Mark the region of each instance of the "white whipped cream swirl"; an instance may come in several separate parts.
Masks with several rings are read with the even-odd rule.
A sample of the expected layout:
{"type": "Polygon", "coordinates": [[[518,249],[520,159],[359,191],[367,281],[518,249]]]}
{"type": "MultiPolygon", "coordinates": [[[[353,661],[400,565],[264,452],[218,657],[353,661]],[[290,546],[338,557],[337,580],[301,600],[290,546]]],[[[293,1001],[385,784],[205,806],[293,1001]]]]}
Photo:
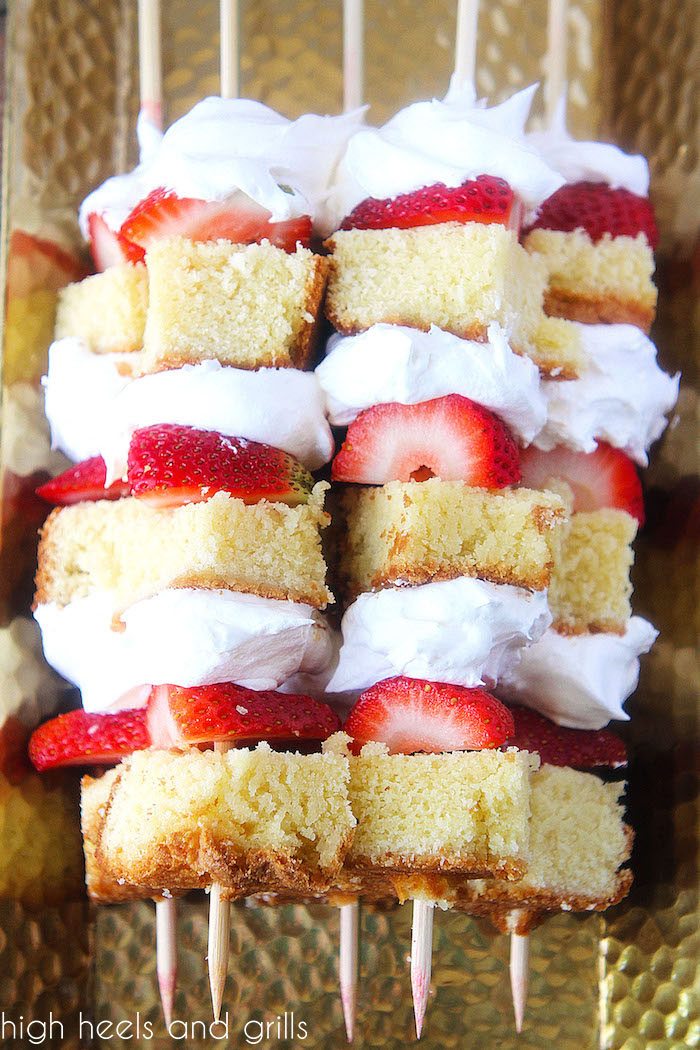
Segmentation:
{"type": "Polygon", "coordinates": [[[392,324],[377,324],[358,335],[346,337],[335,335],[329,340],[326,359],[315,370],[327,400],[327,410],[332,425],[347,426],[367,407],[385,403],[415,404],[454,393],[464,396],[488,408],[501,418],[523,445],[528,445],[543,426],[546,418],[546,407],[537,367],[529,358],[513,354],[503,329],[497,324],[489,325],[487,343],[465,340],[433,326],[429,332],[392,324]]]}
{"type": "Polygon", "coordinates": [[[312,470],[317,469],[332,458],[334,443],[325,415],[324,397],[314,373],[285,368],[239,369],[208,361],[134,378],[119,371],[137,356],[130,354],[95,354],[79,339],[67,338],[53,343],[49,352],[49,370],[45,380],[46,412],[50,425],[53,445],[75,461],[101,454],[107,463],[108,479],[124,476],[130,440],[135,430],[162,422],[210,430],[265,443],[292,454],[312,470]]]}
{"type": "Polygon", "coordinates": [[[331,694],[363,690],[383,679],[399,675],[472,687],[482,684],[492,686],[517,659],[523,646],[538,640],[551,622],[545,591],[533,592],[505,584],[495,584],[468,577],[413,586],[399,586],[361,595],[349,606],[342,620],[343,640],[338,665],[327,687],[331,694]]]}
{"type": "Polygon", "coordinates": [[[319,675],[333,660],[334,647],[325,618],[307,605],[221,590],[169,589],[131,605],[122,615],[124,630],[113,630],[113,600],[108,593],[95,593],[61,607],[54,603],[39,604],[34,615],[41,628],[45,657],[56,670],[81,690],[83,705],[87,711],[98,712],[145,705],[151,685],[172,684],[188,687],[231,681],[254,689],[275,689],[296,674],[319,675]]]}
{"type": "Polygon", "coordinates": [[[381,128],[362,128],[351,137],[337,170],[330,199],[330,217],[336,229],[359,202],[367,198],[390,198],[437,183],[455,187],[482,174],[504,178],[531,213],[565,181],[527,140],[524,131],[537,85],[525,89],[499,105],[488,108],[478,100],[471,84],[458,88],[453,85],[444,99],[415,103],[401,110],[381,128]]]}
{"type": "Polygon", "coordinates": [[[209,97],[196,104],[191,111],[172,125],[163,136],[141,134],[141,163],[133,172],[110,178],[87,197],[80,209],[81,228],[87,236],[87,217],[92,211],[101,214],[111,228],[117,231],[135,205],[154,189],[164,187],[182,196],[213,201],[226,200],[241,192],[271,212],[271,221],[281,221],[308,214],[315,218],[324,210],[333,172],[349,137],[361,126],[363,110],[332,117],[307,114],[292,122],[258,101],[209,97]]]}
{"type": "Polygon", "coordinates": [[[569,184],[585,181],[605,183],[613,188],[623,188],[645,198],[649,191],[649,169],[646,159],[639,155],[629,155],[613,144],[598,142],[577,141],[571,137],[566,128],[566,97],[562,96],[558,105],[550,128],[541,132],[535,132],[527,136],[527,140],[539,153],[549,166],[562,175],[569,184]]]}
{"type": "Polygon", "coordinates": [[[585,369],[578,379],[567,381],[544,381],[542,385],[547,404],[547,422],[533,444],[547,452],[561,443],[576,451],[594,452],[597,440],[603,440],[624,451],[641,466],[647,466],[649,446],[663,433],[667,423],[666,416],[677,402],[680,375],[669,376],[658,367],[654,344],[638,327],[630,325],[590,325],[577,323],[586,357],[585,369]]]}
{"type": "Polygon", "coordinates": [[[628,622],[624,635],[603,633],[564,636],[549,628],[537,643],[524,650],[518,663],[503,674],[498,686],[498,693],[503,699],[519,702],[541,713],[559,725],[582,730],[597,730],[603,728],[612,720],[629,720],[622,704],[634,691],[638,683],[640,666],[639,657],[650,649],[659,633],[643,618],[634,616],[628,622]]]}

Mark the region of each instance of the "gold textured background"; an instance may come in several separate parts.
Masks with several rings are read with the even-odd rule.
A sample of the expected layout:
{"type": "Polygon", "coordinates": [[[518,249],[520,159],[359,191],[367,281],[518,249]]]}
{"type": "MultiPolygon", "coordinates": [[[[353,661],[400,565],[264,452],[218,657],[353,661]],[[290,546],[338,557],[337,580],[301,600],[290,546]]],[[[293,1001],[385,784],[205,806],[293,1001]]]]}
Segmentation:
{"type": "MultiPolygon", "coordinates": [[[[698,237],[700,190],[698,82],[700,4],[693,0],[570,0],[569,17],[570,125],[579,136],[607,130],[621,144],[651,156],[654,194],[663,228],[660,315],[655,333],[664,367],[685,372],[677,424],[657,448],[648,478],[651,522],[638,547],[635,606],[661,627],[661,639],[646,664],[626,735],[634,747],[629,804],[637,828],[636,885],[629,900],[605,916],[557,916],[533,934],[531,987],[525,1030],[517,1039],[511,1023],[506,939],[461,915],[437,915],[433,993],[423,1043],[428,1048],[587,1050],[600,1046],[628,1050],[672,1050],[699,1045],[696,806],[698,646],[698,568],[696,541],[683,535],[697,497],[697,451],[700,251],[698,237]]],[[[4,204],[5,233],[15,226],[76,242],[75,205],[90,187],[133,162],[137,97],[135,0],[16,0],[11,9],[4,204]]],[[[13,1016],[63,1018],[69,1047],[78,1046],[78,1010],[103,1020],[140,1017],[155,1024],[156,1039],[129,1042],[131,1046],[171,1047],[161,1027],[154,975],[153,908],[147,903],[91,911],[79,901],[33,911],[17,901],[0,901],[0,1009],[13,1016]]],[[[231,1013],[231,1045],[240,1045],[244,1020],[294,1012],[309,1025],[309,1038],[295,1045],[330,1049],[344,1044],[337,989],[337,912],[319,907],[271,909],[233,908],[231,969],[225,1004],[231,1013]]],[[[243,91],[293,116],[307,109],[336,112],[340,104],[341,4],[316,0],[243,3],[243,91]]],[[[412,99],[444,93],[450,74],[456,2],[367,1],[367,98],[377,121],[412,99]]],[[[406,908],[388,913],[364,912],[358,1046],[400,1048],[413,1033],[407,962],[411,916],[406,908]]],[[[478,89],[496,98],[539,77],[545,45],[546,0],[482,0],[478,57],[478,89]]],[[[168,0],[164,5],[164,62],[167,116],[173,120],[204,94],[217,91],[217,3],[200,0],[168,0]]],[[[181,972],[176,1014],[209,1022],[209,1000],[205,974],[206,903],[202,897],[180,905],[181,972]]],[[[13,610],[11,598],[0,611],[4,622],[13,610]]],[[[224,1046],[212,1039],[194,1045],[224,1046]]]]}

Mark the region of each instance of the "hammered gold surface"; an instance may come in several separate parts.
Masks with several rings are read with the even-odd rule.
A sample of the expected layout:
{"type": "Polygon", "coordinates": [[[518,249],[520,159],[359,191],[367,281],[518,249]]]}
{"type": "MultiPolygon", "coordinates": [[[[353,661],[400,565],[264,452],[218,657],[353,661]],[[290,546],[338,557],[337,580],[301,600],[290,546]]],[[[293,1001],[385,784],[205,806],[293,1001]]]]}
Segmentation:
{"type": "MultiPolygon", "coordinates": [[[[575,134],[595,135],[604,121],[621,145],[649,153],[664,239],[659,322],[655,331],[664,367],[685,372],[677,423],[656,450],[648,477],[650,521],[637,553],[635,606],[661,628],[660,642],[646,662],[627,733],[634,750],[629,804],[636,829],[635,886],[629,901],[602,917],[557,916],[532,935],[531,982],[525,1031],[516,1038],[511,1022],[506,939],[461,915],[437,914],[433,990],[423,1044],[432,1047],[664,1050],[700,1045],[697,986],[696,709],[700,677],[697,551],[684,535],[699,471],[697,442],[700,309],[692,266],[700,212],[697,0],[571,0],[568,8],[570,123],[575,134]]],[[[134,162],[137,94],[135,0],[15,0],[12,12],[7,151],[10,196],[3,199],[8,229],[19,224],[42,234],[75,235],[74,205],[96,182],[134,162]]],[[[0,903],[0,1009],[15,1016],[66,1019],[64,1047],[77,1046],[78,1009],[94,1020],[152,1023],[155,1038],[130,1038],[128,1046],[171,1047],[163,1031],[154,975],[152,904],[99,909],[91,927],[85,906],[68,905],[31,914],[12,901],[0,903]],[[88,936],[93,938],[94,983],[88,981],[88,936]]],[[[345,1044],[337,988],[337,912],[321,908],[236,908],[232,909],[232,954],[225,1003],[231,1018],[229,1045],[245,1045],[244,1022],[268,1020],[274,1024],[262,1045],[291,1046],[273,1027],[287,1011],[308,1025],[308,1036],[293,1045],[329,1048],[345,1044]]],[[[337,111],[340,105],[341,4],[314,0],[249,0],[242,4],[242,90],[292,116],[306,109],[337,111]]],[[[449,80],[456,2],[367,1],[367,98],[377,121],[414,98],[443,93],[449,80]]],[[[358,1046],[397,1047],[413,1039],[407,958],[410,941],[410,912],[364,912],[358,1046]]],[[[477,87],[495,99],[537,78],[544,52],[546,0],[482,0],[477,87]]],[[[219,85],[216,0],[171,0],[163,5],[166,113],[172,120],[219,85]]],[[[175,1014],[187,1022],[209,1022],[209,995],[205,973],[207,901],[203,897],[180,904],[180,979],[175,1014]]],[[[181,1045],[227,1045],[195,1033],[181,1045]]],[[[95,1045],[117,1046],[113,1031],[95,1045]]]]}
{"type": "MultiPolygon", "coordinates": [[[[538,1050],[547,1046],[595,1048],[599,995],[595,978],[601,920],[559,917],[533,934],[533,960],[528,1018],[520,1038],[513,1031],[508,974],[508,940],[462,915],[436,913],[431,1001],[423,1042],[426,1047],[457,1048],[471,1046],[491,1050],[538,1050]]],[[[231,955],[225,1001],[231,1045],[245,1045],[245,1038],[256,1033],[259,1022],[271,1022],[276,1033],[276,1018],[292,1014],[308,1026],[308,1037],[293,1044],[314,1048],[341,1046],[345,1039],[337,986],[338,912],[324,907],[252,908],[238,905],[232,909],[231,955]]],[[[153,1048],[170,1046],[154,995],[154,908],[146,903],[99,910],[95,940],[100,947],[95,987],[95,1015],[113,1022],[138,1015],[153,1026],[153,1048]]],[[[395,1047],[412,1038],[413,1027],[408,960],[410,941],[410,905],[390,912],[363,911],[358,1046],[395,1047]]],[[[210,1023],[209,993],[204,963],[207,939],[207,905],[205,899],[180,905],[180,974],[174,1015],[184,1024],[210,1023]]],[[[201,1046],[217,1046],[211,1034],[201,1046]]],[[[291,1046],[293,1042],[281,1039],[280,1046],[291,1046]]]]}

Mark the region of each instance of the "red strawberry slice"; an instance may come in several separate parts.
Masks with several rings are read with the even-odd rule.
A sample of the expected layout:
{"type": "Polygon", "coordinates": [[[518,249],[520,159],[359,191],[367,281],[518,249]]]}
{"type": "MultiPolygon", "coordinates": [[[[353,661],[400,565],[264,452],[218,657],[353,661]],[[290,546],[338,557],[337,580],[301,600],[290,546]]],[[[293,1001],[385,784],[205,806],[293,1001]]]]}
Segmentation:
{"type": "Polygon", "coordinates": [[[509,710],[485,690],[438,683],[404,677],[395,677],[377,683],[362,694],[352,709],[343,729],[353,738],[356,751],[369,740],[385,743],[392,754],[422,752],[430,753],[500,747],[513,733],[513,721],[509,710]]]}
{"type": "Polygon", "coordinates": [[[135,262],[142,261],[145,252],[135,246],[129,244],[127,240],[109,227],[103,217],[97,213],[90,213],[87,221],[90,250],[97,270],[102,272],[110,267],[129,261],[135,262]]]}
{"type": "Polygon", "coordinates": [[[510,707],[515,726],[514,732],[509,735],[505,746],[539,753],[542,763],[560,766],[569,766],[580,769],[603,767],[619,768],[627,765],[627,754],[624,742],[609,730],[588,731],[560,727],[536,711],[521,706],[510,707]]]}
{"type": "Polygon", "coordinates": [[[540,228],[566,232],[571,232],[577,229],[584,229],[595,243],[607,233],[613,236],[627,236],[636,237],[640,232],[644,233],[652,249],[656,249],[658,242],[658,232],[653,209],[649,200],[622,188],[614,189],[603,183],[580,182],[562,186],[541,205],[536,220],[530,229],[540,228]]]}
{"type": "Polygon", "coordinates": [[[466,223],[470,222],[497,223],[518,229],[520,221],[520,206],[506,180],[481,174],[474,180],[470,180],[457,187],[448,187],[440,183],[388,199],[368,198],[356,206],[342,224],[341,229],[369,229],[406,228],[450,222],[466,223]]]}
{"type": "Polygon", "coordinates": [[[307,502],[314,479],[294,457],[270,446],[242,438],[229,437],[216,432],[163,423],[135,431],[130,444],[127,477],[132,494],[155,505],[165,507],[206,500],[217,492],[225,491],[252,505],[264,499],[293,506],[307,502]]]}
{"type": "Polygon", "coordinates": [[[41,772],[61,766],[67,766],[114,763],[132,752],[148,748],[150,743],[145,710],[141,709],[105,714],[92,714],[80,709],[59,716],[45,723],[33,732],[29,745],[29,757],[35,768],[41,772]]]}
{"type": "Polygon", "coordinates": [[[517,483],[520,479],[519,450],[505,425],[489,410],[458,394],[450,395],[413,405],[394,403],[376,405],[360,413],[349,426],[346,438],[332,465],[332,480],[370,484],[383,484],[391,480],[410,481],[436,476],[444,480],[461,480],[470,485],[494,489],[517,483]]]}
{"type": "Polygon", "coordinates": [[[10,237],[8,252],[6,292],[8,300],[28,296],[37,291],[48,292],[56,292],[67,284],[81,279],[85,274],[84,268],[77,258],[52,241],[40,238],[19,229],[14,229],[10,237]]]}
{"type": "Polygon", "coordinates": [[[238,744],[267,741],[322,741],[340,728],[340,721],[334,711],[326,704],[306,696],[268,691],[254,691],[232,683],[187,688],[169,685],[155,687],[152,691],[148,707],[148,725],[152,746],[165,748],[222,741],[238,744]]]}
{"type": "Polygon", "coordinates": [[[146,250],[156,241],[165,237],[178,235],[197,241],[209,241],[223,239],[240,244],[260,243],[263,239],[292,254],[299,243],[305,247],[309,246],[312,227],[311,217],[305,216],[279,222],[270,222],[271,212],[249,199],[232,201],[212,202],[190,198],[182,198],[163,188],[157,188],[136,206],[121,227],[120,236],[146,250]]]}
{"type": "Polygon", "coordinates": [[[124,482],[119,480],[106,487],[106,466],[102,456],[96,456],[75,465],[37,488],[36,494],[48,502],[57,505],[65,506],[84,501],[113,500],[129,495],[129,486],[124,482]]]}
{"type": "Polygon", "coordinates": [[[574,511],[590,511],[608,507],[624,510],[636,518],[642,526],[644,522],[644,504],[641,484],[635,464],[626,454],[601,441],[593,453],[575,452],[562,445],[549,452],[540,451],[533,446],[521,452],[522,484],[530,488],[543,489],[551,479],[562,479],[574,490],[574,511]]]}

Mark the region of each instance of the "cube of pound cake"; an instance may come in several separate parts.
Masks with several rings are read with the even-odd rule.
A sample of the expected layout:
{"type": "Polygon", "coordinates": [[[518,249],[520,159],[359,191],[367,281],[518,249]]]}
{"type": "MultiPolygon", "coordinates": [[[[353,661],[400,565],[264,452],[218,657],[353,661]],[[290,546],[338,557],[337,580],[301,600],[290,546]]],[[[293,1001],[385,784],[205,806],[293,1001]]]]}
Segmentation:
{"type": "MultiPolygon", "coordinates": [[[[377,323],[395,323],[426,330],[433,324],[462,338],[485,341],[488,324],[497,320],[509,331],[511,344],[516,351],[528,354],[547,371],[552,367],[552,347],[541,357],[537,344],[537,331],[544,316],[543,299],[546,283],[546,267],[527,255],[514,232],[499,224],[446,223],[406,229],[337,231],[326,243],[331,252],[326,314],[334,326],[344,334],[355,334],[377,323]]],[[[554,366],[570,371],[571,365],[564,350],[554,366]]]]}
{"type": "Polygon", "coordinates": [[[631,545],[637,532],[637,520],[625,511],[607,508],[595,511],[574,513],[560,533],[548,595],[555,629],[564,634],[575,634],[595,632],[611,632],[622,634],[631,615],[631,591],[630,572],[634,557],[631,545]]]}
{"type": "Polygon", "coordinates": [[[653,282],[654,262],[653,253],[643,232],[634,237],[605,235],[595,243],[585,231],[566,232],[535,228],[524,240],[525,249],[544,260],[548,273],[548,287],[545,297],[545,309],[549,314],[586,323],[631,323],[648,332],[655,317],[657,292],[653,282]]]}
{"type": "Polygon", "coordinates": [[[145,266],[126,263],[111,267],[104,271],[67,286],[59,292],[54,338],[74,337],[83,340],[94,353],[130,352],[142,350],[148,300],[148,278],[145,266]]]}
{"type": "Polygon", "coordinates": [[[113,593],[116,613],[136,601],[172,587],[221,588],[324,607],[333,598],[325,583],[326,570],[319,533],[329,520],[322,507],[327,483],[316,484],[308,503],[294,507],[265,501],[250,506],[222,491],[205,501],[172,508],[156,508],[137,498],[79,504],[54,510],[44,525],[39,546],[36,603],[55,602],[63,606],[96,590],[113,593]]]}
{"type": "Polygon", "coordinates": [[[624,821],[624,808],[619,801],[625,786],[619,783],[604,783],[596,776],[569,768],[545,765],[532,775],[530,835],[526,874],[518,883],[494,879],[453,882],[453,905],[474,914],[486,914],[503,930],[513,929],[513,919],[508,916],[514,909],[523,910],[523,915],[515,919],[517,932],[523,933],[547,912],[563,910],[603,910],[621,900],[628,892],[632,882],[632,872],[623,866],[630,858],[633,834],[624,821]]]}
{"type": "Polygon", "coordinates": [[[99,840],[99,830],[105,817],[107,804],[114,784],[119,775],[118,768],[107,769],[102,776],[95,778],[84,776],[81,787],[81,822],[85,868],[85,881],[88,895],[92,900],[102,903],[118,903],[161,896],[165,887],[151,887],[120,881],[107,870],[97,859],[97,848],[99,840]]]}
{"type": "Polygon", "coordinates": [[[309,894],[326,891],[337,876],[354,833],[355,821],[349,805],[347,759],[336,753],[304,755],[272,751],[265,742],[253,750],[234,749],[224,754],[213,751],[146,751],[134,753],[117,767],[105,799],[105,787],[87,776],[82,783],[83,814],[88,816],[98,809],[98,817],[85,822],[89,888],[103,886],[106,880],[138,887],[160,887],[169,891],[187,891],[219,882],[232,898],[263,890],[309,894]],[[91,799],[96,792],[99,796],[97,808],[91,799]]]}
{"type": "Polygon", "coordinates": [[[266,243],[241,246],[227,241],[197,242],[177,237],[160,240],[148,250],[146,260],[149,279],[149,300],[145,334],[144,371],[152,372],[213,358],[234,367],[253,369],[265,366],[305,368],[313,356],[318,316],[326,282],[327,260],[300,246],[293,254],[266,243]]]}
{"type": "Polygon", "coordinates": [[[529,839],[530,799],[530,772],[538,763],[536,756],[513,750],[503,752],[492,750],[436,754],[390,755],[383,744],[367,744],[358,756],[350,757],[350,802],[358,826],[344,866],[349,873],[380,871],[385,873],[456,872],[472,875],[490,873],[508,879],[524,875],[529,839]]]}
{"type": "Polygon", "coordinates": [[[341,582],[350,599],[365,591],[401,584],[412,585],[467,576],[539,590],[549,585],[556,531],[565,519],[564,503],[557,494],[521,489],[491,491],[468,486],[461,482],[432,478],[423,482],[392,482],[380,487],[348,487],[341,501],[341,513],[347,527],[340,565],[341,582]]]}

